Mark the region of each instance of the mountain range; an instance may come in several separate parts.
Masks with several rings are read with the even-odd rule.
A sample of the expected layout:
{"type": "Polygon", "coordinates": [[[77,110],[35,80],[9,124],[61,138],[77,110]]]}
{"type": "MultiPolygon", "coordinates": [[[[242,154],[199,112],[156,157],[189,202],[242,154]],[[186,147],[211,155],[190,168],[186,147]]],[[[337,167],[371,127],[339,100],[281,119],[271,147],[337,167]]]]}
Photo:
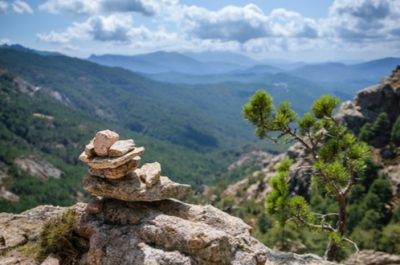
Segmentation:
{"type": "Polygon", "coordinates": [[[159,51],[154,53],[130,56],[120,55],[91,55],[88,60],[104,65],[121,67],[136,72],[141,73],[155,80],[172,83],[197,84],[205,84],[226,82],[259,83],[268,79],[277,74],[295,76],[316,84],[344,99],[349,99],[359,88],[375,84],[400,62],[400,58],[389,57],[370,61],[354,63],[332,62],[321,63],[285,62],[273,60],[267,61],[258,61],[240,54],[225,52],[184,53],[159,51]]]}

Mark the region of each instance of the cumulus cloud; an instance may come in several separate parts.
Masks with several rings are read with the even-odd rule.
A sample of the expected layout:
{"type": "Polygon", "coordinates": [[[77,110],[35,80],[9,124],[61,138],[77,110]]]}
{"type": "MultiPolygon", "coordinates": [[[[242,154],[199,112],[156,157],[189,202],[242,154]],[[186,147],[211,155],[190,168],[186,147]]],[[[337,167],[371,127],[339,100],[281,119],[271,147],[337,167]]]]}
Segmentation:
{"type": "Polygon", "coordinates": [[[155,41],[157,42],[175,39],[177,35],[160,30],[161,31],[152,31],[143,26],[135,27],[133,25],[133,17],[129,14],[116,13],[108,16],[92,16],[82,23],[75,23],[64,31],[60,32],[53,32],[42,34],[38,34],[37,36],[39,40],[50,43],[65,44],[75,40],[82,40],[86,39],[104,42],[112,42],[129,44],[136,41],[155,41]]]}
{"type": "Polygon", "coordinates": [[[67,12],[77,14],[89,14],[96,13],[99,8],[99,1],[97,0],[71,0],[67,1],[63,0],[49,0],[39,6],[39,10],[46,11],[53,14],[58,14],[62,12],[67,12]]]}
{"type": "Polygon", "coordinates": [[[6,13],[8,8],[8,3],[5,1],[0,1],[0,14],[2,13],[6,13]]]}
{"type": "Polygon", "coordinates": [[[147,16],[151,16],[155,14],[159,7],[158,1],[154,0],[115,0],[111,1],[107,0],[72,0],[68,1],[62,0],[49,0],[38,7],[40,10],[49,12],[54,14],[58,14],[63,12],[67,12],[80,15],[84,14],[89,15],[95,15],[103,13],[107,13],[120,12],[124,13],[135,12],[140,13],[147,16]]]}
{"type": "Polygon", "coordinates": [[[29,4],[23,1],[19,0],[14,0],[12,4],[12,8],[14,12],[20,14],[29,13],[33,13],[33,11],[29,4]]]}
{"type": "Polygon", "coordinates": [[[127,41],[128,37],[127,35],[132,23],[132,18],[130,15],[118,14],[114,14],[109,16],[94,16],[90,17],[85,21],[81,23],[74,23],[64,31],[60,32],[52,32],[37,35],[39,40],[46,42],[64,44],[74,40],[85,39],[92,39],[100,41],[111,41],[122,42],[127,41]]]}
{"type": "Polygon", "coordinates": [[[113,1],[102,1],[102,9],[106,11],[115,12],[138,12],[148,16],[154,15],[156,11],[157,7],[156,3],[151,1],[133,0],[115,0],[113,1]]]}
{"type": "Polygon", "coordinates": [[[110,16],[103,16],[91,17],[86,23],[87,33],[92,36],[94,40],[103,41],[110,41],[125,42],[129,40],[128,34],[132,24],[132,17],[129,15],[112,15],[110,16]]]}
{"type": "Polygon", "coordinates": [[[270,27],[272,28],[273,36],[293,38],[314,38],[318,37],[318,31],[319,31],[317,23],[314,19],[307,18],[302,16],[301,14],[283,9],[274,9],[269,16],[270,22],[270,27]]]}
{"type": "Polygon", "coordinates": [[[395,36],[400,30],[400,23],[398,23],[400,16],[400,1],[384,0],[335,0],[330,8],[328,17],[324,21],[324,30],[326,35],[333,35],[347,41],[359,41],[382,38],[386,39],[395,36]]]}
{"type": "Polygon", "coordinates": [[[234,41],[245,42],[254,38],[259,38],[270,34],[270,29],[268,26],[269,19],[264,15],[263,11],[253,4],[251,4],[244,7],[228,6],[218,11],[210,11],[204,8],[193,6],[188,7],[184,9],[184,22],[186,31],[202,39],[218,39],[227,41],[236,40],[234,41]]]}
{"type": "Polygon", "coordinates": [[[253,3],[243,6],[227,6],[219,10],[211,10],[197,6],[191,6],[180,4],[178,0],[117,0],[113,1],[101,0],[48,0],[39,9],[53,13],[68,12],[87,16],[85,21],[73,24],[63,31],[38,34],[39,39],[46,42],[68,44],[77,40],[92,40],[104,43],[110,42],[122,44],[131,48],[145,50],[153,49],[178,50],[223,50],[259,53],[289,51],[338,50],[372,50],[382,47],[393,50],[399,50],[398,45],[400,38],[400,1],[386,0],[334,0],[326,17],[318,19],[306,17],[299,13],[283,9],[276,9],[266,13],[253,3]],[[143,25],[134,25],[133,16],[134,12],[156,17],[151,23],[160,27],[156,30],[151,30],[143,25]],[[177,29],[173,32],[169,32],[162,28],[171,26],[177,29]]]}
{"type": "Polygon", "coordinates": [[[212,11],[195,6],[186,7],[182,9],[184,14],[183,19],[183,24],[186,32],[202,39],[216,39],[228,41],[237,41],[241,43],[254,39],[269,37],[310,38],[314,38],[318,36],[318,32],[317,23],[312,19],[306,18],[298,13],[282,9],[275,9],[267,16],[260,8],[253,4],[250,4],[243,7],[232,6],[228,6],[218,11],[212,11]]]}

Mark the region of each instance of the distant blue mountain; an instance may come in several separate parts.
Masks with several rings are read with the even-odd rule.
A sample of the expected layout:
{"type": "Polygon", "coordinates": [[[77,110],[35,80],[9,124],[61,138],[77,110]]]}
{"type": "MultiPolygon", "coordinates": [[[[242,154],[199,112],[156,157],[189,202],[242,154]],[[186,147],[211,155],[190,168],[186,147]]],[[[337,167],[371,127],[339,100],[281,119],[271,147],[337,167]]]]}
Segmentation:
{"type": "Polygon", "coordinates": [[[273,74],[283,72],[285,71],[277,67],[269,65],[262,65],[258,64],[258,65],[253,66],[244,70],[235,71],[237,72],[235,73],[246,74],[273,74]]]}
{"type": "Polygon", "coordinates": [[[400,65],[400,58],[389,57],[376,60],[355,64],[349,65],[342,63],[327,63],[308,65],[303,66],[287,72],[292,75],[300,77],[323,85],[326,89],[343,93],[353,94],[361,88],[375,84],[379,82],[393,69],[398,65],[400,65]]]}
{"type": "Polygon", "coordinates": [[[183,54],[196,60],[200,62],[205,62],[203,63],[212,62],[225,63],[247,67],[250,67],[255,65],[260,64],[260,62],[249,57],[241,54],[230,52],[208,51],[204,51],[206,52],[196,52],[198,53],[191,52],[183,53],[183,54]]]}
{"type": "Polygon", "coordinates": [[[129,56],[121,55],[114,55],[110,54],[104,55],[93,55],[88,58],[89,61],[108,66],[121,67],[136,72],[150,74],[154,74],[174,72],[185,73],[183,74],[201,75],[215,73],[223,73],[233,71],[242,68],[241,65],[228,62],[201,62],[190,57],[177,52],[169,52],[159,51],[153,53],[129,56]]]}
{"type": "Polygon", "coordinates": [[[31,49],[23,46],[19,44],[10,44],[12,45],[6,44],[2,44],[4,45],[0,45],[0,49],[4,48],[11,49],[18,51],[27,52],[36,54],[44,56],[63,56],[63,54],[56,52],[43,51],[31,49]]]}

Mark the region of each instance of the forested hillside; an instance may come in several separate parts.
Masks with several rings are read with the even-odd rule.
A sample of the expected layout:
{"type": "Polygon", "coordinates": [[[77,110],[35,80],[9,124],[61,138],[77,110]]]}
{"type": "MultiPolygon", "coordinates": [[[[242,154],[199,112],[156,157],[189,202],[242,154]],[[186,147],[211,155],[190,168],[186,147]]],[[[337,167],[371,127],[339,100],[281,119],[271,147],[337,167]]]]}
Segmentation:
{"type": "Polygon", "coordinates": [[[60,95],[47,88],[35,86],[21,78],[3,69],[0,75],[0,121],[0,207],[2,211],[20,211],[41,204],[70,205],[75,201],[85,199],[81,191],[81,179],[86,171],[77,159],[80,152],[85,143],[92,138],[96,131],[106,128],[115,129],[121,132],[123,136],[135,138],[137,144],[146,145],[148,150],[143,158],[144,162],[154,160],[163,161],[163,171],[174,178],[198,186],[204,183],[213,183],[225,173],[225,167],[236,153],[220,151],[211,153],[207,156],[193,149],[161,140],[124,128],[120,124],[84,113],[76,109],[69,107],[70,101],[60,102],[60,95]]]}
{"type": "MultiPolygon", "coordinates": [[[[85,172],[77,157],[82,146],[89,140],[97,130],[108,128],[118,130],[122,136],[134,137],[137,144],[145,145],[148,149],[143,161],[154,160],[162,162],[164,172],[172,178],[179,181],[192,184],[198,189],[203,184],[212,184],[222,179],[235,179],[240,175],[227,172],[227,166],[244,150],[252,148],[255,138],[249,137],[252,129],[240,118],[240,106],[254,90],[236,84],[221,86],[175,86],[152,81],[123,69],[100,66],[86,61],[55,54],[41,55],[32,50],[0,48],[1,89],[1,159],[1,210],[18,211],[40,204],[58,204],[67,205],[84,197],[80,192],[80,179],[85,172]],[[40,173],[31,172],[36,168],[40,173]]],[[[267,149],[274,150],[272,146],[264,145],[267,149]]]]}

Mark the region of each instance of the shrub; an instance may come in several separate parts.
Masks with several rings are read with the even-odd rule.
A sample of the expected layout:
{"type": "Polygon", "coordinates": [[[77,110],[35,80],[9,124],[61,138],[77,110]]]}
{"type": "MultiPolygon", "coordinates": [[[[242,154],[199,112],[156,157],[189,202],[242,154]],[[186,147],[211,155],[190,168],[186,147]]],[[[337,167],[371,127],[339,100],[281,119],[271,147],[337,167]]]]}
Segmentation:
{"type": "Polygon", "coordinates": [[[392,143],[393,143],[398,146],[400,145],[400,116],[399,116],[394,124],[394,125],[391,132],[391,139],[392,143]]]}
{"type": "Polygon", "coordinates": [[[361,129],[359,136],[360,139],[376,147],[384,146],[385,145],[389,143],[391,126],[390,125],[389,117],[388,117],[387,113],[383,112],[376,117],[376,118],[372,124],[370,123],[366,123],[361,129]]]}
{"type": "Polygon", "coordinates": [[[80,253],[80,252],[74,244],[74,241],[78,238],[74,231],[76,230],[76,213],[72,210],[67,210],[63,215],[51,218],[44,223],[43,225],[37,241],[32,245],[26,247],[21,250],[23,254],[33,257],[39,261],[43,261],[48,255],[53,254],[59,257],[63,262],[63,264],[73,264],[77,259],[80,253]]]}

